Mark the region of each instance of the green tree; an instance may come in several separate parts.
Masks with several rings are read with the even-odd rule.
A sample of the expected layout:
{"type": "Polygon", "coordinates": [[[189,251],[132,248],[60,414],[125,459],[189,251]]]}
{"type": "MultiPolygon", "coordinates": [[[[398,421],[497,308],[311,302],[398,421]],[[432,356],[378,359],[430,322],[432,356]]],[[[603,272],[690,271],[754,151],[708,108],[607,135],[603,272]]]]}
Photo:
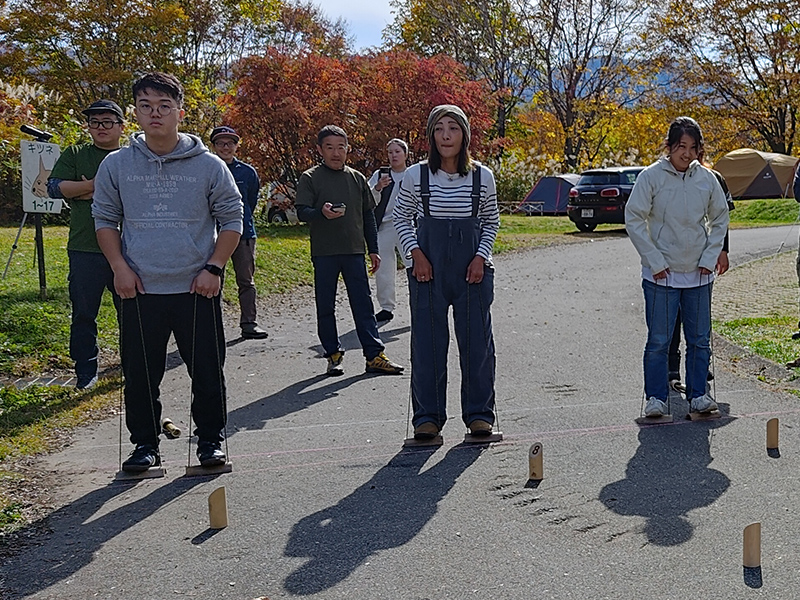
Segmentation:
{"type": "Polygon", "coordinates": [[[775,0],[698,0],[691,5],[671,0],[665,0],[659,8],[654,27],[664,36],[666,52],[676,57],[674,67],[684,84],[684,91],[701,103],[725,110],[757,132],[771,151],[791,155],[796,140],[798,112],[800,105],[800,3],[775,0]]]}

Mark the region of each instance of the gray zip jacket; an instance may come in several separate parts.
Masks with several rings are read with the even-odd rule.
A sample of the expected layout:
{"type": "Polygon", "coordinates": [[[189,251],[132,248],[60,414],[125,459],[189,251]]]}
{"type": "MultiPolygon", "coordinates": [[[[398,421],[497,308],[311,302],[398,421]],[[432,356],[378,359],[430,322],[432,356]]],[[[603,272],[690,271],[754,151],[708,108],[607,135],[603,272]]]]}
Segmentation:
{"type": "Polygon", "coordinates": [[[108,155],[101,164],[96,176],[92,210],[96,230],[103,228],[121,229],[122,255],[141,280],[146,293],[157,294],[189,293],[193,280],[213,254],[216,241],[216,226],[218,222],[221,231],[230,230],[241,233],[243,225],[243,206],[240,193],[227,164],[209,152],[198,136],[181,133],[178,145],[171,153],[161,156],[155,154],[146,145],[143,132],[132,135],[130,145],[108,155]]]}
{"type": "Polygon", "coordinates": [[[724,193],[712,172],[697,161],[692,162],[684,174],[676,170],[666,156],[644,169],[639,175],[625,209],[626,229],[630,239],[641,257],[641,264],[650,268],[654,275],[668,268],[673,272],[690,273],[701,267],[714,271],[723,244],[729,221],[728,209],[724,193]]]}

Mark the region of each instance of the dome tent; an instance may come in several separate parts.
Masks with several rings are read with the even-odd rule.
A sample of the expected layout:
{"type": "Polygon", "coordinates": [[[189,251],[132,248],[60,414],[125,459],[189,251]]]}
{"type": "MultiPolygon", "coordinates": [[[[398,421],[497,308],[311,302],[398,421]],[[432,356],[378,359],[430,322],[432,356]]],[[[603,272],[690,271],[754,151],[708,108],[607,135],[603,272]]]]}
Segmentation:
{"type": "Polygon", "coordinates": [[[569,173],[542,177],[532,188],[518,207],[515,212],[523,212],[529,215],[539,214],[560,215],[567,214],[568,195],[571,188],[576,185],[581,176],[575,174],[569,173]]]}
{"type": "Polygon", "coordinates": [[[747,148],[742,148],[728,153],[719,160],[712,168],[723,175],[733,198],[738,199],[745,199],[793,197],[792,183],[798,158],[776,153],[763,152],[747,148]]]}

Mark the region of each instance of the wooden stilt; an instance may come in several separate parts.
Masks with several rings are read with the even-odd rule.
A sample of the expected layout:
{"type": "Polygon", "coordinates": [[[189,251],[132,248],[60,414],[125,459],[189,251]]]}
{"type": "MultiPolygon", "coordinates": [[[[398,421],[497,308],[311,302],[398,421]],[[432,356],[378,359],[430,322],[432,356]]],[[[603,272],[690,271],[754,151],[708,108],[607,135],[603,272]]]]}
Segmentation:
{"type": "Polygon", "coordinates": [[[493,431],[490,435],[478,436],[474,435],[470,433],[465,434],[464,443],[471,444],[483,444],[502,441],[503,439],[503,433],[498,431],[496,432],[493,431]]]}
{"type": "Polygon", "coordinates": [[[704,421],[718,419],[722,417],[722,413],[717,410],[708,413],[692,412],[687,413],[687,419],[694,421],[704,421]]]}
{"type": "Polygon", "coordinates": [[[191,466],[187,466],[185,472],[185,476],[205,476],[229,473],[233,471],[231,462],[228,462],[222,465],[206,467],[201,465],[191,466]]]}
{"type": "Polygon", "coordinates": [[[444,442],[443,438],[440,434],[432,438],[420,440],[416,439],[413,437],[405,439],[403,446],[406,447],[431,447],[442,446],[444,442]]]}
{"type": "Polygon", "coordinates": [[[635,422],[640,425],[648,425],[669,423],[673,423],[674,420],[672,414],[667,414],[669,415],[665,415],[654,417],[641,416],[635,419],[635,422]]]}
{"type": "Polygon", "coordinates": [[[119,471],[115,477],[115,481],[129,481],[165,477],[166,473],[166,469],[161,466],[156,466],[141,472],[135,472],[119,471]]]}

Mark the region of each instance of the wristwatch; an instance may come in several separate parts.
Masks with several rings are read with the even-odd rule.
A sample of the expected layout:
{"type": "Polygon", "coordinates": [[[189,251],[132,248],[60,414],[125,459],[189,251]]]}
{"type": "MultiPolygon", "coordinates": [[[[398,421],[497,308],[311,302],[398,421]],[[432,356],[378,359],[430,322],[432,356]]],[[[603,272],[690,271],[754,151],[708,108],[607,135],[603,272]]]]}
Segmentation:
{"type": "Polygon", "coordinates": [[[205,270],[216,276],[221,276],[223,272],[223,269],[215,265],[211,264],[205,264],[203,268],[205,270]]]}

